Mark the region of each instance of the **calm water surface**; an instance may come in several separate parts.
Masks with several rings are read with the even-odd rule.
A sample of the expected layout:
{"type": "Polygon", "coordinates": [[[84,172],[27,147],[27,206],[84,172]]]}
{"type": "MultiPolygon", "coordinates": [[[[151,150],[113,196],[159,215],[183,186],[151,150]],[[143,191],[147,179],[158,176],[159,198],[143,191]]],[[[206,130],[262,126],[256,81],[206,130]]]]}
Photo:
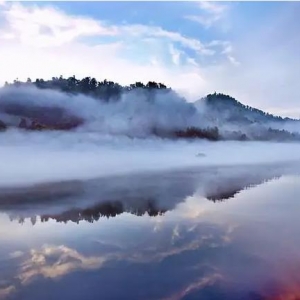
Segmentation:
{"type": "Polygon", "coordinates": [[[300,198],[300,169],[298,164],[278,165],[243,166],[178,170],[170,172],[133,175],[124,177],[113,177],[83,182],[77,181],[42,185],[26,188],[0,189],[0,299],[132,299],[247,299],[260,299],[293,300],[300,299],[300,198]]]}

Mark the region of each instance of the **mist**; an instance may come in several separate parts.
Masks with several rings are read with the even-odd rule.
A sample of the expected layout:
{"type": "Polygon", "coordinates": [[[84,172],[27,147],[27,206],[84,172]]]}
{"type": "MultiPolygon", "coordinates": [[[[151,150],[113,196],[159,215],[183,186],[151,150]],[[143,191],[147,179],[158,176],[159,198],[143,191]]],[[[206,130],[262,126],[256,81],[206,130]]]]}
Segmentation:
{"type": "MultiPolygon", "coordinates": [[[[187,102],[173,91],[157,91],[149,93],[139,90],[128,93],[123,93],[120,100],[111,102],[100,101],[82,94],[74,95],[51,90],[39,89],[33,86],[27,87],[13,87],[3,88],[0,92],[1,106],[4,111],[8,106],[15,105],[20,105],[27,107],[53,108],[60,108],[72,115],[82,118],[84,121],[81,131],[98,132],[105,134],[117,134],[138,137],[143,137],[148,136],[153,128],[156,127],[166,130],[185,128],[189,126],[201,126],[201,119],[193,104],[187,102]]],[[[8,122],[9,118],[6,114],[5,118],[8,122]]]]}
{"type": "Polygon", "coordinates": [[[208,118],[204,116],[203,111],[171,91],[156,91],[149,95],[139,90],[129,93],[124,93],[119,101],[109,102],[100,101],[83,95],[71,95],[56,91],[40,89],[29,87],[8,87],[0,90],[0,120],[11,126],[5,131],[0,133],[0,187],[30,185],[38,183],[88,179],[106,176],[189,167],[198,167],[210,165],[229,165],[263,163],[270,163],[300,160],[300,144],[294,143],[283,143],[223,141],[213,142],[202,140],[179,140],[158,138],[151,134],[153,128],[159,128],[165,130],[175,130],[195,126],[202,128],[208,127],[208,118]],[[40,107],[47,114],[47,108],[60,108],[68,115],[75,116],[83,120],[82,124],[75,129],[66,131],[51,130],[47,131],[27,131],[16,128],[21,117],[16,113],[12,114],[6,109],[17,105],[31,109],[40,107]]]}
{"type": "Polygon", "coordinates": [[[63,132],[33,132],[9,131],[0,135],[0,186],[22,185],[54,181],[81,179],[87,179],[104,176],[170,169],[172,168],[193,167],[208,165],[225,165],[281,162],[285,161],[300,160],[300,144],[280,144],[257,142],[218,142],[214,143],[202,141],[197,142],[175,141],[170,141],[155,139],[149,139],[145,140],[111,136],[103,136],[99,133],[63,132]]]}

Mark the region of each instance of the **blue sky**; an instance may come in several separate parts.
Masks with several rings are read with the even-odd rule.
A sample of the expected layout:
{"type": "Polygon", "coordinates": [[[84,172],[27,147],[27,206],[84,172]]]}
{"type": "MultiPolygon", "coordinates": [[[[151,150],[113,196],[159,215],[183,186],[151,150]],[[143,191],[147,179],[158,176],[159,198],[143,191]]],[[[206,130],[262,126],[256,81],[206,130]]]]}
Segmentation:
{"type": "Polygon", "coordinates": [[[100,80],[106,78],[125,84],[137,81],[157,80],[171,86],[190,101],[194,101],[208,93],[216,91],[230,94],[244,103],[284,115],[300,117],[299,101],[300,93],[298,86],[300,75],[300,39],[299,35],[300,23],[298,16],[300,12],[300,3],[282,2],[96,2],[4,2],[0,0],[0,65],[6,72],[1,72],[0,81],[41,77],[48,78],[61,75],[70,76],[74,74],[78,77],[93,76],[100,80]]]}

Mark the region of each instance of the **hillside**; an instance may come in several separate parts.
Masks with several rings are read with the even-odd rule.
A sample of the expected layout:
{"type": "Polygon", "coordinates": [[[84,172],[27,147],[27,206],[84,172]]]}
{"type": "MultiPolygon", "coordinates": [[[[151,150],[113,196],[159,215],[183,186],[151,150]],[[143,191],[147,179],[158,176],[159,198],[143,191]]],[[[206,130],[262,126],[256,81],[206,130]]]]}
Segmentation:
{"type": "Polygon", "coordinates": [[[294,128],[300,127],[300,121],[286,117],[276,116],[263,111],[243,104],[232,97],[231,96],[219,93],[213,93],[195,102],[195,106],[207,124],[210,124],[219,128],[221,136],[226,137],[226,139],[251,140],[274,140],[278,141],[299,140],[299,135],[294,128]]]}
{"type": "Polygon", "coordinates": [[[29,79],[25,82],[16,81],[11,84],[7,83],[0,91],[0,130],[4,130],[17,127],[23,130],[37,131],[52,130],[75,130],[82,128],[108,134],[126,135],[130,137],[140,137],[145,138],[151,135],[163,138],[180,139],[237,140],[258,140],[291,141],[300,140],[299,130],[294,130],[298,125],[299,121],[270,114],[243,104],[230,96],[218,93],[210,94],[194,103],[189,103],[175,92],[162,83],[150,82],[146,84],[139,82],[126,86],[122,86],[114,82],[105,80],[100,82],[93,78],[88,77],[78,80],[74,76],[66,79],[61,76],[48,80],[38,79],[33,82],[29,79]]]}
{"type": "Polygon", "coordinates": [[[203,98],[195,102],[195,106],[200,109],[205,105],[206,113],[217,119],[220,123],[225,122],[237,123],[240,125],[247,125],[255,123],[260,124],[271,122],[284,122],[297,121],[291,118],[276,116],[271,114],[263,111],[243,104],[232,97],[231,96],[219,93],[213,93],[215,94],[210,94],[203,98]]]}

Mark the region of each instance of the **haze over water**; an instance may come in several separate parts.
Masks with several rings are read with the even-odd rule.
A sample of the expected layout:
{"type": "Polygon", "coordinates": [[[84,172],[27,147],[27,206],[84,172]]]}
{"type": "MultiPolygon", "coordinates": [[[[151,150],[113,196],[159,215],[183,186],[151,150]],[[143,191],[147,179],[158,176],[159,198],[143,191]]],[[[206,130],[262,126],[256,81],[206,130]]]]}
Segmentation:
{"type": "Polygon", "coordinates": [[[0,299],[96,299],[195,299],[298,299],[300,295],[298,288],[300,281],[299,272],[300,258],[298,249],[300,245],[298,212],[300,207],[297,196],[300,192],[299,163],[257,165],[190,168],[170,171],[123,176],[114,176],[86,181],[73,181],[53,183],[10,189],[0,189],[0,299]]]}

